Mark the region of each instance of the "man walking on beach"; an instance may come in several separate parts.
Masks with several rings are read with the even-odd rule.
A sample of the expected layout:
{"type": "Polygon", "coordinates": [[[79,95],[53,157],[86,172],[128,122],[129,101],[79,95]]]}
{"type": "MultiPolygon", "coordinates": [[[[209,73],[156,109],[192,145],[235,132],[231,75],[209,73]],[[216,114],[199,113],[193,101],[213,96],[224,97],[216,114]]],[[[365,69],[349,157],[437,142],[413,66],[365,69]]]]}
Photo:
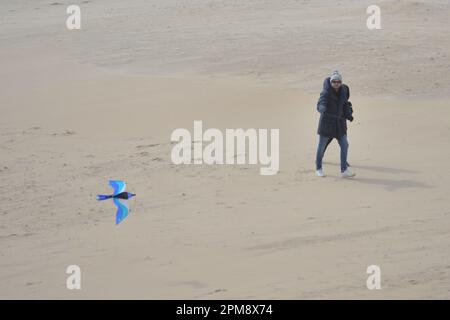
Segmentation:
{"type": "Polygon", "coordinates": [[[316,175],[320,177],[325,177],[322,167],[322,160],[326,149],[328,145],[334,138],[338,141],[340,148],[340,154],[341,176],[345,178],[356,175],[350,171],[348,167],[347,156],[348,152],[347,127],[346,120],[353,121],[352,113],[353,113],[351,102],[349,100],[350,92],[348,86],[342,83],[342,76],[338,71],[334,71],[331,76],[326,78],[317,105],[317,109],[321,115],[320,116],[318,130],[319,140],[316,157],[316,175]]]}

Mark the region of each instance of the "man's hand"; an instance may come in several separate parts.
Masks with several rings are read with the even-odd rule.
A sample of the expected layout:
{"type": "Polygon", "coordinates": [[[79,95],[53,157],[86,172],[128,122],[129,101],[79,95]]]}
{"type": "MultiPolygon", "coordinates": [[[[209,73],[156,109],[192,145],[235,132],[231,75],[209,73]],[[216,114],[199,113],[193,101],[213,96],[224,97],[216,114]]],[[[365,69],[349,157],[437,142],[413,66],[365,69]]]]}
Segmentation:
{"type": "Polygon", "coordinates": [[[317,109],[319,113],[322,113],[326,112],[326,106],[322,104],[319,104],[317,107],[317,109]]]}

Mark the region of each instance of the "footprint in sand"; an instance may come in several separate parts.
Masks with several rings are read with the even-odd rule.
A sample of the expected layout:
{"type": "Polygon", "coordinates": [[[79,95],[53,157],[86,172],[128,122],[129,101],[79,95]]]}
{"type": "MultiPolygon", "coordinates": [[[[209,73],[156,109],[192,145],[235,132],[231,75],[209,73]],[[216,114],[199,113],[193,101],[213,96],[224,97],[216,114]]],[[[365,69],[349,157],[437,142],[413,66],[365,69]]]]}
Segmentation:
{"type": "Polygon", "coordinates": [[[50,135],[55,136],[71,136],[76,134],[76,132],[71,130],[65,130],[64,132],[60,133],[53,133],[50,135]]]}
{"type": "Polygon", "coordinates": [[[228,289],[224,289],[218,288],[220,289],[216,289],[212,291],[208,292],[204,294],[206,296],[215,294],[223,292],[226,292],[227,290],[228,289]]]}
{"type": "Polygon", "coordinates": [[[145,151],[141,152],[137,154],[142,157],[146,157],[149,156],[149,153],[145,151]]]}
{"type": "Polygon", "coordinates": [[[26,285],[27,286],[37,285],[42,283],[42,281],[38,281],[36,282],[27,282],[26,285]]]}
{"type": "Polygon", "coordinates": [[[148,148],[156,147],[160,145],[159,143],[154,143],[156,144],[141,145],[136,146],[137,149],[148,148]]]}

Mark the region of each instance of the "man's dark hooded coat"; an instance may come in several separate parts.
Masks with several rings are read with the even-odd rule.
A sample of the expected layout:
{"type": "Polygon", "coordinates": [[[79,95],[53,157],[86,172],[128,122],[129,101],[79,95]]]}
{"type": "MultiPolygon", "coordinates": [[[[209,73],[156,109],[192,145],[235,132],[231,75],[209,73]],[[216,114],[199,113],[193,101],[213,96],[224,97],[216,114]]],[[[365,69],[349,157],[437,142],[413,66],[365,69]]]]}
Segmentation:
{"type": "Polygon", "coordinates": [[[349,87],[343,83],[337,92],[331,85],[329,77],[324,80],[323,88],[317,104],[317,109],[321,114],[318,127],[318,134],[324,136],[332,138],[339,138],[347,133],[347,127],[346,120],[353,120],[352,114],[353,112],[351,103],[349,100],[350,94],[349,87]]]}

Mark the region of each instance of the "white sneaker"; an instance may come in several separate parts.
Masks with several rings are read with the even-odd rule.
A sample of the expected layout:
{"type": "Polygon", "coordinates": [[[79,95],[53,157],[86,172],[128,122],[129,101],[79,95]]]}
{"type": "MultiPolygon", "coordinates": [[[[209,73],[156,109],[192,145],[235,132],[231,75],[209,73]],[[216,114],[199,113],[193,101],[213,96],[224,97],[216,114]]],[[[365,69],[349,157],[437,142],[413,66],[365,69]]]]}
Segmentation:
{"type": "Polygon", "coordinates": [[[343,172],[341,173],[341,177],[344,178],[354,177],[355,175],[355,173],[351,172],[348,168],[343,172]]]}
{"type": "Polygon", "coordinates": [[[316,175],[319,177],[325,177],[325,174],[324,174],[322,169],[318,169],[320,170],[316,170],[316,175]]]}

